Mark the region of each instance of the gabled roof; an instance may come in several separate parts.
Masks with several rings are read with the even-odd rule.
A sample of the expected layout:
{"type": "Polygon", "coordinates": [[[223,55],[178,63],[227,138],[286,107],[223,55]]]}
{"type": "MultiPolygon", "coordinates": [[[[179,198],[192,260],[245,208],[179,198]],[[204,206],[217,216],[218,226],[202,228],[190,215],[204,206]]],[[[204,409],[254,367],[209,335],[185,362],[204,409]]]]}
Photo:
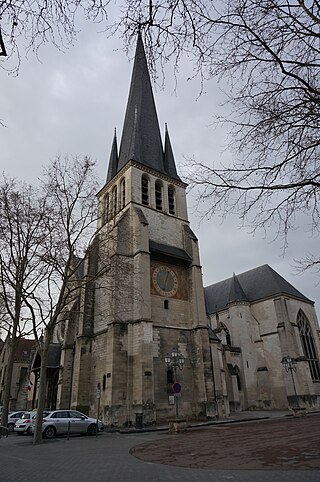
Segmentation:
{"type": "Polygon", "coordinates": [[[219,282],[204,288],[207,313],[210,314],[226,309],[230,303],[238,301],[245,301],[252,302],[267,298],[273,297],[277,295],[288,295],[310,303],[314,303],[306,297],[267,264],[261,266],[219,282]]]}
{"type": "Polygon", "coordinates": [[[140,32],[138,36],[129,94],[123,127],[119,153],[118,156],[114,138],[110,158],[107,177],[107,183],[111,180],[114,175],[126,165],[128,161],[133,160],[143,165],[165,174],[173,178],[181,181],[177,173],[172,150],[167,130],[165,136],[165,152],[163,148],[155,103],[143,44],[140,32]]]}
{"type": "Polygon", "coordinates": [[[17,362],[21,362],[28,363],[30,360],[31,353],[32,351],[35,347],[36,343],[34,339],[30,339],[20,338],[18,341],[17,348],[16,346],[14,361],[17,362]]]}

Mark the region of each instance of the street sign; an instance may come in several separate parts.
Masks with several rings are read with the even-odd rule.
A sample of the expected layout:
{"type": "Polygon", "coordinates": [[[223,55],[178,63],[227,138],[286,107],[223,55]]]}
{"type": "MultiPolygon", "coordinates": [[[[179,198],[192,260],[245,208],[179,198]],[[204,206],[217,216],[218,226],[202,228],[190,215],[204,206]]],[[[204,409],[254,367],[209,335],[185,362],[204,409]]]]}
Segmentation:
{"type": "Polygon", "coordinates": [[[173,386],[173,390],[175,394],[177,394],[181,392],[181,387],[180,383],[174,383],[173,386]]]}
{"type": "Polygon", "coordinates": [[[101,384],[99,383],[97,383],[97,385],[96,398],[99,399],[101,398],[101,384]]]}

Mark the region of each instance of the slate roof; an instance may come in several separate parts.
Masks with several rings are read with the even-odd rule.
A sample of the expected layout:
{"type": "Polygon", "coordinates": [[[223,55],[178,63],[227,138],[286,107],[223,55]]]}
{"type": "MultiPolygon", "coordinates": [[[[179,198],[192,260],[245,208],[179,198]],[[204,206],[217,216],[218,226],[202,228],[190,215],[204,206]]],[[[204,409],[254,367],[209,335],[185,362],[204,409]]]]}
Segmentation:
{"type": "Polygon", "coordinates": [[[306,297],[267,264],[261,266],[224,280],[209,286],[204,289],[207,313],[210,314],[226,309],[229,303],[237,301],[245,301],[252,302],[278,295],[288,295],[310,303],[314,303],[306,297]]]}
{"type": "Polygon", "coordinates": [[[173,178],[181,181],[177,173],[169,136],[167,129],[165,135],[165,150],[163,148],[157,114],[143,43],[139,32],[138,36],[129,94],[123,127],[119,153],[119,156],[117,152],[116,138],[114,138],[110,157],[107,178],[108,183],[114,176],[129,160],[133,160],[173,178]]]}
{"type": "Polygon", "coordinates": [[[185,262],[189,264],[191,263],[192,259],[186,251],[180,248],[171,245],[167,245],[150,240],[149,245],[150,252],[154,255],[158,255],[161,257],[174,258],[176,261],[185,262]]]}
{"type": "MultiPolygon", "coordinates": [[[[47,356],[47,368],[58,368],[60,365],[61,345],[58,343],[50,343],[47,356]]],[[[39,370],[41,366],[41,359],[39,353],[40,352],[37,352],[34,359],[32,367],[32,371],[39,370]]]]}
{"type": "Polygon", "coordinates": [[[234,273],[230,288],[229,295],[229,303],[243,301],[248,301],[247,297],[244,292],[236,274],[234,273]]]}
{"type": "Polygon", "coordinates": [[[28,363],[30,360],[31,353],[35,346],[35,339],[31,339],[19,338],[15,353],[14,362],[19,362],[28,363]]]}

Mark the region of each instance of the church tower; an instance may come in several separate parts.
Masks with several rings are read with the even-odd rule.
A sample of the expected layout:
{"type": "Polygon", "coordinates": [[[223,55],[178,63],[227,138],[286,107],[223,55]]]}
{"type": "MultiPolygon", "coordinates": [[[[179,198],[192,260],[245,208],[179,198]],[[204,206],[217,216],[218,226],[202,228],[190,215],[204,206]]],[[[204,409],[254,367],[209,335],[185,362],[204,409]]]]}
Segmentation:
{"type": "Polygon", "coordinates": [[[165,127],[164,146],[162,142],[154,99],[142,40],[139,34],[137,44],[130,88],[119,152],[116,134],[113,141],[105,185],[98,194],[99,206],[99,222],[95,241],[96,249],[88,256],[86,269],[96,275],[91,285],[82,296],[81,302],[83,317],[78,329],[73,380],[72,406],[80,408],[88,405],[89,413],[97,413],[96,386],[100,387],[100,412],[106,424],[118,426],[135,424],[136,414],[142,414],[143,424],[152,424],[174,418],[176,411],[173,384],[178,382],[182,388],[178,398],[180,416],[189,419],[199,419],[215,415],[213,381],[202,278],[197,239],[189,226],[186,199],[186,185],[178,175],[167,127],[165,127]],[[164,357],[174,349],[184,360],[183,369],[168,367],[164,357]]]}

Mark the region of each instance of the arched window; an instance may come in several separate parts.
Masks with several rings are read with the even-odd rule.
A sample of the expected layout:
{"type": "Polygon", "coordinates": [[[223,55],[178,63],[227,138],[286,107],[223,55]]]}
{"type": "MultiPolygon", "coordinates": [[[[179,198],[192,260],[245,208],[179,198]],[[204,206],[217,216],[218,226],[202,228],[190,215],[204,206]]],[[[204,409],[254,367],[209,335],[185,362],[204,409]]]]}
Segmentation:
{"type": "Polygon", "coordinates": [[[143,205],[149,205],[149,181],[147,176],[145,175],[143,175],[141,179],[141,192],[142,194],[141,201],[143,205]]]}
{"type": "Polygon", "coordinates": [[[312,379],[312,380],[316,381],[320,380],[320,368],[319,361],[315,347],[314,340],[309,321],[305,315],[302,310],[299,310],[297,317],[297,323],[299,330],[300,337],[303,349],[304,355],[308,363],[312,379]]]}
{"type": "Polygon", "coordinates": [[[120,187],[121,185],[121,208],[122,210],[125,206],[126,200],[126,191],[125,180],[124,178],[121,182],[120,187]]]}
{"type": "Polygon", "coordinates": [[[155,184],[155,191],[156,209],[158,210],[162,210],[162,184],[160,181],[156,181],[155,184]]]}
{"type": "Polygon", "coordinates": [[[168,197],[169,213],[173,215],[175,214],[175,191],[173,186],[168,186],[168,197]]]}
{"type": "Polygon", "coordinates": [[[231,341],[231,337],[229,332],[226,328],[225,332],[226,334],[226,341],[227,345],[231,346],[232,345],[231,341]]]}
{"type": "Polygon", "coordinates": [[[112,215],[115,216],[117,212],[117,186],[115,186],[112,191],[112,215]]]}

